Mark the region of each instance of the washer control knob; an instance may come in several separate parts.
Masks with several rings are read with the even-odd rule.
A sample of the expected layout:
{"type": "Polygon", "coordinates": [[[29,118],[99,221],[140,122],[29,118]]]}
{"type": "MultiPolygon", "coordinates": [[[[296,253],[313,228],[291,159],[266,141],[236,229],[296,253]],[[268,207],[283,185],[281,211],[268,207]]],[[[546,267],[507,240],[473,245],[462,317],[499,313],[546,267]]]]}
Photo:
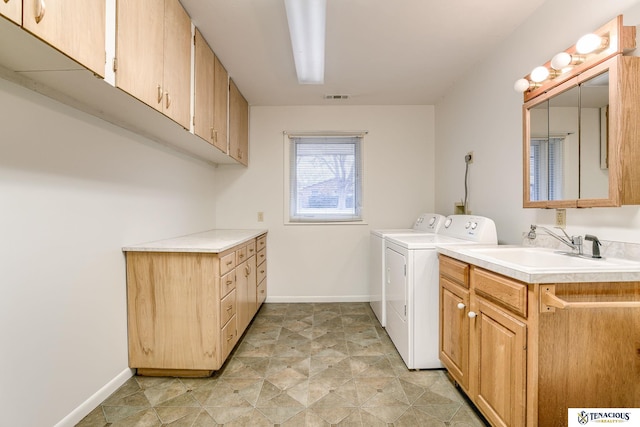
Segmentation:
{"type": "Polygon", "coordinates": [[[429,222],[429,226],[433,226],[434,225],[436,221],[436,217],[431,217],[430,221],[429,222]]]}
{"type": "Polygon", "coordinates": [[[477,228],[478,224],[477,222],[473,222],[471,225],[471,229],[474,230],[477,228]]]}
{"type": "Polygon", "coordinates": [[[465,229],[469,229],[471,225],[471,222],[467,222],[465,225],[465,229]]]}
{"type": "Polygon", "coordinates": [[[475,312],[471,311],[469,312],[468,313],[468,317],[470,318],[474,318],[478,315],[475,312]]]}
{"type": "Polygon", "coordinates": [[[444,224],[444,226],[445,228],[449,228],[452,222],[452,218],[447,218],[444,224]]]}
{"type": "Polygon", "coordinates": [[[466,307],[464,303],[461,302],[457,304],[457,308],[461,310],[465,308],[466,307]]]}

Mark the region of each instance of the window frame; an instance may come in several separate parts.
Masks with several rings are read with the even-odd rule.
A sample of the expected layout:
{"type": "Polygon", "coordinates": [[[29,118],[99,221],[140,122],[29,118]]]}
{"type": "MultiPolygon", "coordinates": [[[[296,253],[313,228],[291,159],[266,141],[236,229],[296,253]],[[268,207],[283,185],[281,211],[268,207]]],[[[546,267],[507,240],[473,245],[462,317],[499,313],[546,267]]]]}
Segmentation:
{"type": "Polygon", "coordinates": [[[364,213],[364,137],[367,132],[283,132],[284,136],[284,216],[284,225],[321,225],[325,224],[332,225],[357,225],[366,224],[364,213]],[[355,139],[348,144],[356,142],[355,156],[354,193],[354,214],[334,214],[324,215],[320,214],[302,214],[296,211],[296,199],[293,190],[295,171],[291,171],[296,164],[292,160],[295,143],[313,143],[316,138],[320,144],[324,141],[334,139],[341,139],[355,139]]]}

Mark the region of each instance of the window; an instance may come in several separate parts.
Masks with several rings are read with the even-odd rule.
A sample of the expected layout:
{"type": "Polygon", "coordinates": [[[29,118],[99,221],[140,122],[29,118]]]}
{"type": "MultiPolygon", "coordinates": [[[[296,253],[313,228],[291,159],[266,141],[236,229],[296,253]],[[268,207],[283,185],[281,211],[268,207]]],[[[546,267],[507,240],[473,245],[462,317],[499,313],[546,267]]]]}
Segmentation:
{"type": "Polygon", "coordinates": [[[289,222],[347,222],[362,221],[362,158],[361,153],[362,135],[288,135],[289,179],[289,222]]]}
{"type": "Polygon", "coordinates": [[[563,152],[564,138],[560,137],[552,137],[548,138],[532,138],[530,148],[530,197],[532,201],[545,200],[563,200],[563,183],[564,179],[563,166],[563,152]]]}

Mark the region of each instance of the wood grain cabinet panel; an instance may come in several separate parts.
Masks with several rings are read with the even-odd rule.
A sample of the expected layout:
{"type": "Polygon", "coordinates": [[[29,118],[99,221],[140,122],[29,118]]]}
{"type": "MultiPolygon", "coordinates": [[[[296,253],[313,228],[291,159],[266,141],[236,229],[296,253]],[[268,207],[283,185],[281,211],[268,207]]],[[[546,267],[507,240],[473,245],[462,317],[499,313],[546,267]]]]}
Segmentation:
{"type": "Polygon", "coordinates": [[[229,76],[227,71],[216,55],[214,55],[214,105],[213,116],[214,138],[213,144],[224,153],[228,153],[228,137],[229,93],[229,76]]]}
{"type": "MultiPolygon", "coordinates": [[[[22,24],[25,29],[100,76],[104,78],[106,57],[105,46],[105,30],[106,26],[105,17],[106,9],[105,0],[24,0],[22,8],[23,18],[22,24]]],[[[11,0],[5,6],[12,2],[16,8],[16,0],[11,0]]]]}
{"type": "Polygon", "coordinates": [[[233,80],[230,80],[229,87],[229,155],[240,163],[248,166],[248,103],[239,90],[233,80]]]}
{"type": "Polygon", "coordinates": [[[169,117],[185,128],[190,129],[191,31],[191,21],[178,0],[117,0],[116,86],[169,117]]]}
{"type": "Polygon", "coordinates": [[[3,16],[8,19],[19,25],[23,24],[22,23],[22,0],[0,0],[0,16],[3,16]]]}

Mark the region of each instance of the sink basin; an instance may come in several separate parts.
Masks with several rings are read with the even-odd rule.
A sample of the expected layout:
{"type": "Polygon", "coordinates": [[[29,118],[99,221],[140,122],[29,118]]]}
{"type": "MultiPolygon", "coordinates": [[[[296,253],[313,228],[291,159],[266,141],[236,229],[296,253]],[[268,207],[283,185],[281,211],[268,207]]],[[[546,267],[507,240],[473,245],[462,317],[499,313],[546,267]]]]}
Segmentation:
{"type": "Polygon", "coordinates": [[[465,250],[469,255],[492,262],[520,268],[531,271],[599,271],[603,270],[616,271],[624,271],[640,269],[640,262],[618,258],[603,258],[599,259],[577,256],[546,248],[530,247],[471,247],[465,250]]]}

